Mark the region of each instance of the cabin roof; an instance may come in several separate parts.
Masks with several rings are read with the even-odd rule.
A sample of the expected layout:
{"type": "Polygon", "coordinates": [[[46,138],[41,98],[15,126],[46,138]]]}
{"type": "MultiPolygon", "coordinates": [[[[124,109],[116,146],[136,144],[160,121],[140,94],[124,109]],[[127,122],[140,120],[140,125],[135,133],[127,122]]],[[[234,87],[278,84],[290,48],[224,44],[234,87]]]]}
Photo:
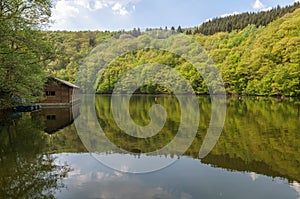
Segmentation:
{"type": "Polygon", "coordinates": [[[52,79],[65,85],[72,88],[76,88],[79,89],[79,87],[67,81],[54,77],[49,77],[47,78],[52,79]]]}

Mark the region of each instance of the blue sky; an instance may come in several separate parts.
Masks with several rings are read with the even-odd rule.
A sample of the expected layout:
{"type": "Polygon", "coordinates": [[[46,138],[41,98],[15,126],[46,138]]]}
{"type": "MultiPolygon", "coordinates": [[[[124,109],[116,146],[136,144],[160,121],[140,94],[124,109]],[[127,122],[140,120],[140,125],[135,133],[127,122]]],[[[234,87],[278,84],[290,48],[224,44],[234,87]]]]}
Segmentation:
{"type": "Polygon", "coordinates": [[[183,27],[193,27],[199,25],[208,19],[235,13],[239,13],[247,11],[252,12],[269,9],[278,5],[283,6],[290,5],[299,0],[56,0],[55,4],[52,10],[52,16],[51,18],[54,22],[49,29],[52,30],[69,30],[73,31],[84,30],[127,30],[139,27],[142,29],[149,27],[159,27],[172,26],[177,27],[180,25],[183,27]]]}

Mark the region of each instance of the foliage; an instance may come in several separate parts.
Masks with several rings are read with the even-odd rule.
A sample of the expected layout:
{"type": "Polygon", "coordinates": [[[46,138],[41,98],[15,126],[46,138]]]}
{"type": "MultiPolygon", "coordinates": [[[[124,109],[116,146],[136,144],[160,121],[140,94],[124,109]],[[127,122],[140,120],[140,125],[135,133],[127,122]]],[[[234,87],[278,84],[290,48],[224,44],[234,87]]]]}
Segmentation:
{"type": "Polygon", "coordinates": [[[83,63],[85,57],[89,54],[92,49],[105,39],[110,37],[114,35],[114,32],[88,31],[73,32],[63,31],[59,31],[51,32],[53,31],[48,31],[44,33],[55,43],[54,49],[57,57],[48,64],[46,69],[48,74],[59,78],[67,81],[74,82],[79,68],[83,63]]]}
{"type": "MultiPolygon", "coordinates": [[[[194,34],[187,34],[191,37],[199,42],[211,57],[219,69],[223,78],[226,90],[228,94],[241,95],[259,95],[300,96],[300,63],[299,59],[300,39],[300,9],[294,10],[300,5],[296,4],[285,8],[278,8],[267,12],[255,14],[258,19],[264,19],[266,13],[280,13],[285,15],[279,18],[280,15],[274,14],[273,22],[265,26],[249,25],[241,30],[232,30],[230,33],[226,32],[220,32],[212,35],[194,34]]],[[[82,32],[47,32],[48,36],[55,40],[55,46],[58,56],[55,60],[48,65],[47,70],[53,75],[72,82],[76,79],[78,70],[83,64],[85,57],[99,44],[104,40],[113,36],[116,39],[122,40],[128,37],[144,38],[139,29],[134,30],[122,35],[123,31],[117,32],[92,32],[88,31],[82,32]]],[[[146,50],[144,49],[126,54],[113,61],[108,68],[99,79],[95,87],[97,93],[112,93],[115,84],[119,78],[129,70],[137,66],[149,63],[155,63],[164,64],[176,69],[188,80],[197,94],[208,94],[208,90],[202,77],[198,74],[193,66],[178,56],[169,52],[150,49],[146,50]]],[[[136,91],[139,93],[155,94],[164,93],[171,94],[170,90],[156,85],[148,85],[136,91]]],[[[96,68],[88,63],[83,72],[86,77],[78,77],[78,79],[86,78],[98,72],[96,68]]],[[[172,27],[171,29],[174,33],[182,30],[181,27],[176,28],[172,27]]],[[[243,19],[243,14],[234,17],[243,19]]],[[[157,74],[158,79],[160,75],[168,75],[166,74],[157,74]]],[[[167,27],[164,29],[159,29],[167,31],[167,27]]],[[[84,89],[84,85],[80,85],[84,89]]]]}
{"type": "Polygon", "coordinates": [[[200,33],[206,35],[212,35],[219,32],[230,32],[234,30],[241,30],[248,26],[249,24],[254,25],[257,27],[261,26],[265,26],[277,19],[284,16],[285,15],[294,11],[298,8],[300,8],[300,3],[295,1],[294,5],[288,6],[282,8],[279,6],[270,10],[256,13],[248,13],[248,12],[240,14],[232,15],[225,17],[219,18],[215,18],[204,23],[198,27],[194,29],[193,33],[195,34],[200,33]]]}
{"type": "MultiPolygon", "coordinates": [[[[109,65],[108,69],[104,73],[98,82],[97,93],[112,93],[115,85],[120,78],[129,70],[135,67],[140,65],[153,63],[158,64],[162,64],[176,69],[183,74],[186,78],[190,79],[195,91],[199,90],[198,94],[204,94],[205,92],[201,93],[199,82],[204,82],[198,75],[195,68],[191,64],[187,63],[184,59],[179,56],[165,51],[159,50],[140,50],[138,51],[129,53],[117,59],[109,65]]],[[[138,89],[135,93],[146,94],[163,94],[170,94],[173,92],[168,88],[166,88],[160,85],[152,84],[144,86],[138,89]]],[[[168,79],[168,71],[160,71],[155,74],[155,79],[168,79]]],[[[144,67],[141,73],[147,76],[148,67],[144,67]]],[[[129,78],[127,78],[128,82],[122,81],[125,82],[124,88],[131,83],[129,78]]],[[[204,91],[206,89],[201,87],[204,91]]],[[[172,88],[176,90],[176,87],[172,88]]]]}
{"type": "Polygon", "coordinates": [[[300,40],[300,8],[293,13],[285,16],[277,20],[265,27],[256,28],[253,24],[240,31],[234,31],[230,33],[220,33],[210,36],[195,35],[195,39],[207,49],[220,70],[222,74],[226,89],[228,93],[233,94],[260,95],[299,96],[300,84],[300,62],[299,58],[300,40]]]}
{"type": "MultiPolygon", "coordinates": [[[[299,31],[300,11],[295,9],[299,7],[299,2],[293,5],[282,8],[278,7],[267,12],[247,13],[213,20],[200,26],[212,29],[216,26],[221,29],[228,21],[232,22],[232,30],[227,32],[212,31],[209,36],[198,34],[191,35],[190,29],[184,32],[197,40],[207,51],[219,68],[224,79],[226,89],[229,94],[250,95],[275,95],[300,96],[299,63],[299,31]]],[[[60,31],[54,32],[40,30],[48,23],[51,5],[50,1],[36,1],[14,0],[9,2],[1,1],[0,14],[0,102],[0,107],[5,108],[21,102],[12,98],[16,97],[30,103],[39,99],[42,94],[46,75],[52,75],[71,82],[75,81],[79,69],[87,55],[102,41],[113,36],[118,39],[124,31],[114,32],[89,31],[73,32],[60,31]]],[[[130,69],[141,64],[150,63],[159,63],[168,65],[176,69],[188,79],[197,94],[207,94],[208,90],[204,81],[191,65],[177,56],[167,52],[151,50],[142,50],[127,54],[111,63],[109,68],[101,78],[96,87],[98,93],[111,93],[117,79],[130,69]]],[[[136,92],[143,93],[171,93],[168,89],[154,85],[149,85],[136,92]]],[[[128,32],[134,37],[140,37],[142,31],[138,28],[128,32]]],[[[184,31],[179,25],[178,28],[172,27],[171,31],[180,33],[184,31]]],[[[87,68],[86,74],[91,74],[95,72],[93,68],[87,68]]]]}
{"type": "Polygon", "coordinates": [[[23,101],[30,103],[40,98],[43,92],[43,87],[45,79],[44,69],[47,64],[47,61],[52,57],[51,48],[48,41],[50,39],[40,30],[45,27],[51,14],[51,1],[49,0],[44,1],[34,0],[15,0],[7,1],[1,0],[0,3],[0,81],[0,109],[14,105],[14,103],[20,103],[19,101],[15,102],[11,98],[16,97],[23,101]]]}

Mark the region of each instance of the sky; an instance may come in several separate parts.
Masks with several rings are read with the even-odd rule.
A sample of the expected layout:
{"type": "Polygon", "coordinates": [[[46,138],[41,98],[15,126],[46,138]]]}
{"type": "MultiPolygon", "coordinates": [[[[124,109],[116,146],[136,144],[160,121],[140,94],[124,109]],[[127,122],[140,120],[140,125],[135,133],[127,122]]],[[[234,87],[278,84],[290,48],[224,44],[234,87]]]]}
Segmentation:
{"type": "Polygon", "coordinates": [[[111,31],[124,30],[130,30],[134,28],[141,28],[142,30],[146,28],[172,27],[173,26],[177,28],[179,25],[184,28],[197,26],[206,21],[213,18],[218,17],[245,12],[255,12],[269,9],[278,5],[282,6],[291,5],[295,2],[300,0],[56,0],[52,9],[52,15],[51,19],[53,22],[50,27],[49,30],[66,30],[70,31],[89,30],[111,31]]]}

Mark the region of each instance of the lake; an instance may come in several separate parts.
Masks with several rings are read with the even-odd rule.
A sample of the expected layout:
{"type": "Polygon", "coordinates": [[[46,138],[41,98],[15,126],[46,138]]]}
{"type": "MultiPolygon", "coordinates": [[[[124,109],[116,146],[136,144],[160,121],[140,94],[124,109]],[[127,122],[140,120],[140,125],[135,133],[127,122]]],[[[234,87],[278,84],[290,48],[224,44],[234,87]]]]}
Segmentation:
{"type": "MultiPolygon", "coordinates": [[[[243,98],[227,98],[227,108],[226,117],[222,133],[210,152],[204,157],[200,158],[199,153],[209,127],[211,116],[211,101],[209,97],[198,97],[200,115],[196,126],[197,130],[192,137],[189,133],[195,124],[182,126],[185,138],[191,139],[191,145],[185,150],[180,143],[174,148],[162,149],[176,138],[176,134],[181,125],[181,111],[179,100],[171,96],[133,96],[129,102],[130,118],[124,117],[124,121],[142,126],[151,124],[151,115],[149,111],[152,106],[159,105],[165,108],[164,114],[157,114],[156,118],[163,120],[163,116],[168,116],[162,128],[149,128],[161,130],[145,138],[140,138],[137,130],[130,129],[134,135],[125,134],[124,129],[119,128],[112,110],[110,96],[96,96],[92,104],[86,107],[85,101],[70,108],[44,108],[38,112],[24,113],[2,112],[0,118],[0,196],[4,198],[155,198],[177,198],[181,199],[200,198],[210,199],[215,198],[234,199],[232,198],[295,199],[300,198],[300,103],[296,99],[258,98],[253,97],[243,98]],[[135,173],[129,172],[132,167],[134,172],[147,168],[151,170],[135,173]]],[[[118,110],[123,109],[123,96],[120,100],[118,110]]],[[[192,115],[193,110],[189,110],[187,117],[192,115]]]]}

